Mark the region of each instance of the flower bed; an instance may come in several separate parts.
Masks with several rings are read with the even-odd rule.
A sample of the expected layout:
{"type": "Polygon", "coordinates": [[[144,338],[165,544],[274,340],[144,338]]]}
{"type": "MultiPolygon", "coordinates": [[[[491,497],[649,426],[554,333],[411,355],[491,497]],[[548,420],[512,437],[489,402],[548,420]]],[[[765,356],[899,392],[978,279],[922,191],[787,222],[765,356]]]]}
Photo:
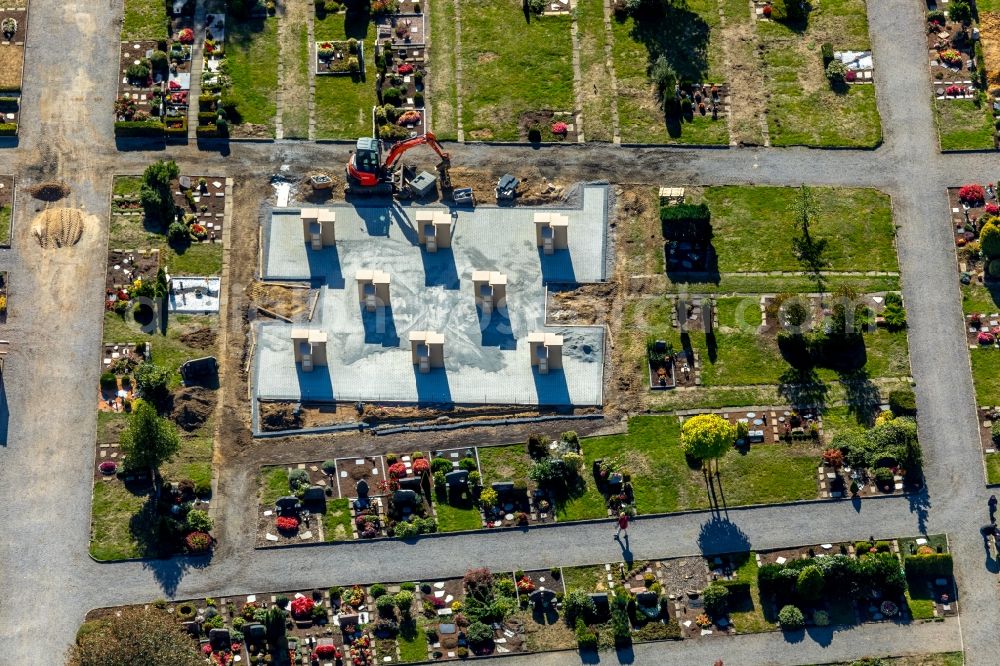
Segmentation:
{"type": "Polygon", "coordinates": [[[315,68],[316,74],[361,75],[364,71],[364,42],[353,39],[342,41],[327,41],[315,42],[315,51],[316,55],[315,68]]]}

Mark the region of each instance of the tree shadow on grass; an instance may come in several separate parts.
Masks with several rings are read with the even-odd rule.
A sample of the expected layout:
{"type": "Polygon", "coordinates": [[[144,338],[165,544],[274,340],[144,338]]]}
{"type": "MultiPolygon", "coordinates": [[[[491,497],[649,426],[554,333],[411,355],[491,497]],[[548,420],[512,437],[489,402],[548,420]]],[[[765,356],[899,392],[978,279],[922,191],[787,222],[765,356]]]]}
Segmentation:
{"type": "Polygon", "coordinates": [[[790,367],[783,373],[779,379],[778,393],[794,408],[812,408],[821,409],[825,408],[829,388],[818,376],[813,367],[790,367]]]}
{"type": "Polygon", "coordinates": [[[840,373],[840,379],[845,389],[848,412],[853,415],[859,424],[868,426],[872,424],[876,415],[880,411],[881,397],[878,387],[870,379],[868,373],[863,367],[857,370],[840,373]]]}
{"type": "Polygon", "coordinates": [[[683,0],[671,3],[661,2],[645,2],[636,12],[629,36],[646,47],[650,67],[662,54],[681,81],[703,82],[708,70],[708,48],[710,29],[708,24],[700,15],[688,8],[683,0]]]}

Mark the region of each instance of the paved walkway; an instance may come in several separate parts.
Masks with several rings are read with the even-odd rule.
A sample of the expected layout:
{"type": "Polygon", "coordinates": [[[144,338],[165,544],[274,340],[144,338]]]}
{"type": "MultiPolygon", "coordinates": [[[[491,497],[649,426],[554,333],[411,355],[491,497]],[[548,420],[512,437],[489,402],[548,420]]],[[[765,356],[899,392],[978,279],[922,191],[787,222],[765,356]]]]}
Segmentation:
{"type": "MultiPolygon", "coordinates": [[[[53,177],[65,179],[74,190],[68,203],[86,211],[88,228],[75,248],[43,251],[31,237],[29,225],[37,203],[21,194],[11,250],[0,252],[0,270],[11,271],[11,313],[3,336],[15,342],[6,377],[9,441],[0,457],[0,664],[46,664],[70,642],[76,627],[89,607],[168,596],[211,595],[373,580],[398,575],[433,577],[458,574],[473,563],[506,569],[605,561],[622,557],[604,526],[566,525],[524,532],[424,539],[416,543],[349,544],[263,553],[240,543],[229,543],[213,562],[177,560],[98,566],[87,557],[95,428],[93,389],[97,380],[110,174],[139,172],[164,151],[117,151],[108,116],[115,94],[115,71],[106,54],[118,38],[121,3],[113,0],[33,0],[31,7],[32,35],[28,38],[20,146],[0,151],[0,173],[15,173],[21,187],[53,177]],[[65,58],[66,44],[74,45],[74,58],[65,58]]],[[[993,664],[999,651],[996,562],[984,558],[978,527],[984,519],[987,491],[984,486],[945,186],[997,178],[1000,155],[942,156],[937,151],[924,44],[923,6],[910,0],[872,0],[869,10],[885,144],[876,151],[634,149],[588,145],[539,148],[468,145],[451,147],[454,162],[472,167],[500,159],[533,164],[564,181],[582,178],[685,184],[757,183],[876,186],[893,195],[901,270],[910,326],[909,338],[929,487],[926,498],[867,500],[857,509],[849,502],[733,510],[721,518],[702,513],[639,520],[632,533],[634,557],[686,555],[744,547],[763,548],[874,536],[908,535],[923,530],[949,532],[955,556],[964,621],[915,627],[867,626],[836,634],[827,648],[810,637],[792,644],[776,634],[669,645],[677,657],[655,645],[636,648],[634,663],[712,663],[718,650],[747,664],[831,661],[872,653],[949,650],[964,641],[969,665],[993,664]]],[[[273,173],[282,165],[342,164],[349,147],[280,142],[272,144],[234,144],[223,152],[200,152],[194,144],[168,150],[188,171],[273,173]]],[[[550,655],[503,663],[575,663],[566,655],[550,655]]]]}

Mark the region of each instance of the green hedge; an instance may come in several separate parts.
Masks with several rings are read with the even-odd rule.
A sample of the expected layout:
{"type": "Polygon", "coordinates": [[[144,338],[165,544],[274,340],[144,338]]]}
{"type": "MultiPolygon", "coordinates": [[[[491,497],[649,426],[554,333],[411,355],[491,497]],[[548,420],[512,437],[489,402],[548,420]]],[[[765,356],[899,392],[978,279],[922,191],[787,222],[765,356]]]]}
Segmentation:
{"type": "Polygon", "coordinates": [[[158,121],[149,120],[147,121],[115,121],[115,135],[121,137],[142,137],[163,136],[165,129],[164,123],[158,121]]]}
{"type": "Polygon", "coordinates": [[[199,125],[196,130],[197,137],[210,138],[219,136],[217,127],[214,123],[207,125],[199,125]]]}
{"type": "Polygon", "coordinates": [[[749,597],[751,586],[748,582],[736,580],[719,580],[714,583],[722,586],[728,589],[730,594],[730,598],[737,597],[749,597]]]}
{"type": "Polygon", "coordinates": [[[953,561],[951,553],[933,553],[935,554],[907,556],[904,561],[905,572],[908,577],[950,577],[953,573],[953,561]]]}
{"type": "Polygon", "coordinates": [[[13,136],[17,134],[17,123],[0,123],[0,136],[13,136]]]}
{"type": "Polygon", "coordinates": [[[218,116],[217,112],[211,111],[207,111],[205,112],[199,112],[198,117],[199,125],[209,125],[214,124],[218,116]]]}
{"type": "Polygon", "coordinates": [[[16,112],[19,108],[19,98],[3,96],[4,97],[0,97],[0,111],[7,112],[16,112]]]}
{"type": "Polygon", "coordinates": [[[663,236],[667,239],[690,238],[703,240],[711,237],[710,210],[706,204],[682,204],[661,207],[660,216],[663,236]]]}
{"type": "Polygon", "coordinates": [[[199,110],[204,111],[215,110],[217,99],[215,95],[209,94],[204,94],[199,96],[198,100],[199,102],[199,110]]]}

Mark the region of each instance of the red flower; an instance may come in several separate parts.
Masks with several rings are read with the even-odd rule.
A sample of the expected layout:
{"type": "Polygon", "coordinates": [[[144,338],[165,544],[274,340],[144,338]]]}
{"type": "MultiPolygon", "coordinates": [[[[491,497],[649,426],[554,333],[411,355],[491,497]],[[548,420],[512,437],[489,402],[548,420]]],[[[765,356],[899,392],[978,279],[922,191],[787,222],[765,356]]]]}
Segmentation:
{"type": "Polygon", "coordinates": [[[959,199],[963,202],[969,204],[976,204],[985,201],[985,191],[982,185],[976,184],[966,184],[961,187],[959,191],[959,199]]]}
{"type": "Polygon", "coordinates": [[[212,539],[210,535],[204,532],[196,531],[188,534],[185,538],[186,545],[189,551],[193,553],[202,553],[207,551],[211,547],[212,539]]]}
{"type": "Polygon", "coordinates": [[[430,468],[430,464],[428,460],[422,458],[414,461],[412,465],[413,472],[417,474],[421,474],[429,472],[430,468]]]}
{"type": "Polygon", "coordinates": [[[528,593],[533,592],[536,588],[535,583],[526,575],[517,581],[516,586],[518,591],[524,593],[528,593]]]}
{"type": "Polygon", "coordinates": [[[993,203],[988,203],[985,207],[985,213],[993,215],[1000,215],[1000,205],[993,203]]]}
{"type": "Polygon", "coordinates": [[[568,131],[568,125],[561,121],[559,121],[552,124],[551,129],[552,133],[559,135],[565,135],[568,131]]]}
{"type": "Polygon", "coordinates": [[[291,605],[291,611],[294,616],[301,617],[310,614],[315,606],[315,602],[309,597],[299,597],[292,600],[291,605]]]}
{"type": "Polygon", "coordinates": [[[984,345],[990,345],[994,344],[996,338],[992,333],[988,332],[980,332],[977,336],[977,340],[979,344],[984,345]]]}
{"type": "Polygon", "coordinates": [[[763,9],[763,15],[768,18],[770,18],[772,14],[772,6],[770,5],[766,5],[763,9]]]}
{"type": "Polygon", "coordinates": [[[280,516],[276,518],[275,523],[276,528],[280,531],[294,532],[299,528],[299,520],[294,517],[288,517],[280,516]]]}
{"type": "Polygon", "coordinates": [[[391,477],[396,478],[401,478],[407,476],[407,469],[404,463],[398,462],[391,465],[388,469],[388,473],[391,477]]]}
{"type": "Polygon", "coordinates": [[[190,28],[184,28],[179,32],[178,39],[182,44],[192,44],[194,40],[194,31],[190,28]]]}
{"type": "Polygon", "coordinates": [[[414,66],[410,63],[403,63],[398,66],[397,71],[401,75],[412,73],[414,70],[414,66]]]}
{"type": "Polygon", "coordinates": [[[206,643],[202,648],[202,652],[207,656],[211,654],[213,650],[210,644],[206,643]]]}
{"type": "Polygon", "coordinates": [[[341,656],[335,645],[322,645],[315,648],[313,655],[313,659],[322,658],[332,658],[341,656]]]}

